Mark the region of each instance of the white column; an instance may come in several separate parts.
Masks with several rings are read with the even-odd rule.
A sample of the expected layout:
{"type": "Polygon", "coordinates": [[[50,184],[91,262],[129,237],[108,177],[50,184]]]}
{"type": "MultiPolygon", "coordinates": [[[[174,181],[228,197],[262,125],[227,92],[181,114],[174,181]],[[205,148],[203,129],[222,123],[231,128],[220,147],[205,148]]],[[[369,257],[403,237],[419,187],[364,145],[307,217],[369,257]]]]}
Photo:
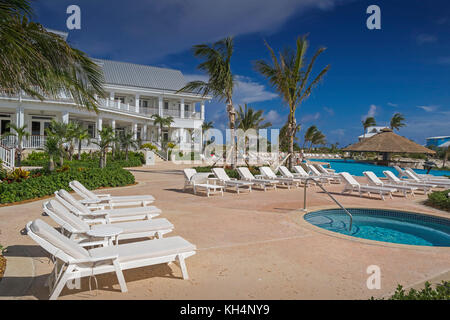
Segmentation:
{"type": "Polygon", "coordinates": [[[110,92],[110,100],[114,100],[115,98],[115,92],[110,92]]]}
{"type": "Polygon", "coordinates": [[[144,140],[148,140],[147,133],[147,128],[148,128],[147,124],[144,124],[141,131],[141,139],[144,140]]]}
{"type": "Polygon", "coordinates": [[[24,108],[22,107],[18,107],[16,110],[16,124],[18,127],[22,127],[24,124],[24,108]]]}
{"type": "Polygon", "coordinates": [[[204,120],[205,118],[205,103],[203,100],[201,103],[201,119],[204,120]]]}
{"type": "Polygon", "coordinates": [[[102,119],[103,118],[99,117],[97,119],[97,128],[96,128],[97,130],[96,135],[99,141],[100,141],[101,137],[100,139],[99,131],[103,130],[102,129],[102,119]]]}
{"type": "Polygon", "coordinates": [[[163,97],[161,96],[158,97],[158,102],[159,116],[163,116],[163,97]]]}
{"type": "Polygon", "coordinates": [[[116,121],[117,120],[113,119],[111,121],[111,127],[113,130],[115,134],[116,122],[116,121]]]}
{"type": "Polygon", "coordinates": [[[135,110],[138,114],[139,112],[140,96],[139,94],[138,94],[136,94],[135,97],[135,110]]]}
{"type": "Polygon", "coordinates": [[[69,112],[67,111],[62,111],[62,121],[64,124],[68,124],[69,122],[69,112]]]}
{"type": "Polygon", "coordinates": [[[184,118],[185,105],[183,97],[180,101],[180,118],[184,118]]]}
{"type": "Polygon", "coordinates": [[[132,127],[133,133],[133,139],[136,140],[137,138],[137,123],[133,123],[132,127]]]}

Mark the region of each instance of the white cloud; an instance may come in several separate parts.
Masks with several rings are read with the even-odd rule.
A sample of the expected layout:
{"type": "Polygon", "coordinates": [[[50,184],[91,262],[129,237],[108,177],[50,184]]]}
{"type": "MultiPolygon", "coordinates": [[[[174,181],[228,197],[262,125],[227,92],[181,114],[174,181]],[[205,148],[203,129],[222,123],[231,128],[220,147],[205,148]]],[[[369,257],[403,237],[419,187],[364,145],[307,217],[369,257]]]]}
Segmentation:
{"type": "MultiPolygon", "coordinates": [[[[167,55],[181,52],[190,49],[194,44],[213,42],[229,35],[236,36],[260,32],[271,34],[275,32],[295,15],[307,13],[312,10],[329,10],[348,0],[227,0],[188,0],[166,0],[162,1],[148,0],[134,1],[132,6],[123,6],[123,0],[78,0],[77,4],[83,9],[83,26],[79,33],[78,43],[91,54],[98,56],[108,56],[111,60],[126,56],[132,61],[140,63],[145,63],[167,55]],[[119,40],[121,44],[117,46],[117,34],[127,35],[119,40]],[[115,46],[113,51],[107,44],[115,46]],[[110,23],[98,23],[98,21],[107,21],[110,23]]],[[[41,11],[49,15],[53,15],[54,19],[66,19],[65,9],[74,0],[58,0],[45,3],[41,5],[41,11]]]]}
{"type": "Polygon", "coordinates": [[[427,112],[432,112],[436,110],[437,110],[438,106],[434,105],[427,105],[429,106],[423,105],[425,106],[417,106],[417,108],[419,108],[427,112]]]}
{"type": "Polygon", "coordinates": [[[309,122],[318,120],[320,118],[320,114],[321,113],[317,112],[313,114],[308,114],[303,116],[300,121],[301,124],[309,122]]]}
{"type": "Polygon", "coordinates": [[[364,120],[369,117],[374,117],[376,113],[377,109],[377,106],[372,104],[373,105],[370,105],[369,109],[366,115],[363,115],[361,119],[364,120]]]}
{"type": "Polygon", "coordinates": [[[437,41],[438,40],[436,36],[435,35],[425,34],[424,33],[422,34],[417,35],[416,40],[419,45],[422,45],[428,43],[433,43],[437,41]]]}
{"type": "Polygon", "coordinates": [[[392,103],[393,102],[388,102],[387,105],[393,107],[398,107],[398,104],[392,103]]]}
{"type": "Polygon", "coordinates": [[[270,110],[264,117],[266,121],[271,122],[273,127],[275,127],[282,126],[286,120],[284,116],[280,115],[276,110],[270,110]]]}
{"type": "MultiPolygon", "coordinates": [[[[237,83],[234,89],[233,99],[233,103],[236,105],[247,103],[250,103],[266,101],[274,99],[278,97],[278,95],[272,92],[268,91],[264,85],[254,81],[251,78],[237,75],[236,77],[237,83]]],[[[199,80],[207,82],[208,78],[206,75],[188,74],[184,76],[187,81],[199,80]]]]}
{"type": "Polygon", "coordinates": [[[336,130],[332,130],[330,133],[333,135],[339,136],[341,137],[345,135],[345,129],[334,129],[336,130]]]}
{"type": "Polygon", "coordinates": [[[333,109],[332,108],[324,107],[323,108],[330,116],[334,116],[335,113],[333,109]]]}

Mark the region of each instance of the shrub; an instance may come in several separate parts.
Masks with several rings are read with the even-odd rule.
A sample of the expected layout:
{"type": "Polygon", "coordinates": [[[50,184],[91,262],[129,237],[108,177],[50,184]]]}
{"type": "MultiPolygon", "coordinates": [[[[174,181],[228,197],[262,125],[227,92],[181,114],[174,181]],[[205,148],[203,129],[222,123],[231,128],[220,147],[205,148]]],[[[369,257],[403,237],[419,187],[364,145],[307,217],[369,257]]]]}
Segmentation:
{"type": "Polygon", "coordinates": [[[0,184],[0,203],[11,203],[51,195],[56,191],[60,189],[70,190],[69,186],[69,182],[76,179],[90,189],[96,189],[102,187],[115,187],[128,185],[134,183],[134,177],[129,171],[116,167],[109,167],[104,169],[96,168],[85,168],[79,167],[61,172],[55,172],[46,175],[42,174],[38,175],[43,171],[33,171],[33,176],[21,182],[4,183],[0,184]]]}
{"type": "Polygon", "coordinates": [[[430,283],[426,281],[424,289],[419,290],[411,289],[407,292],[399,284],[395,292],[388,300],[450,300],[450,281],[443,281],[439,284],[437,284],[435,288],[432,288],[430,283]]]}
{"type": "Polygon", "coordinates": [[[48,161],[49,158],[47,153],[43,152],[40,152],[32,151],[32,153],[27,156],[26,161],[48,161]]]}
{"type": "Polygon", "coordinates": [[[435,191],[428,195],[428,200],[424,203],[430,206],[438,208],[443,210],[450,211],[450,199],[448,195],[450,193],[450,189],[443,191],[435,191]]]}
{"type": "Polygon", "coordinates": [[[154,145],[150,143],[145,143],[141,145],[140,148],[142,149],[157,150],[157,147],[154,145]]]}

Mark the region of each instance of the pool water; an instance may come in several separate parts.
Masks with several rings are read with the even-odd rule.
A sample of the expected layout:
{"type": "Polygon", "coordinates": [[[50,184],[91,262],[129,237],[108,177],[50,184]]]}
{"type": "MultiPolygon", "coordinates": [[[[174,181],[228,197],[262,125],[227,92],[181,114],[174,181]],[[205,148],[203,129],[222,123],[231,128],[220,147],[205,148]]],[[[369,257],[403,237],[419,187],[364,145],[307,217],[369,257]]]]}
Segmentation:
{"type": "MultiPolygon", "coordinates": [[[[319,161],[326,162],[330,163],[332,169],[336,170],[336,172],[347,172],[353,175],[358,176],[363,176],[363,171],[372,171],[378,176],[384,177],[383,171],[387,170],[392,171],[396,176],[399,173],[392,167],[382,166],[360,162],[354,160],[332,159],[309,159],[312,161],[319,161]]],[[[432,170],[428,173],[438,176],[450,175],[450,171],[436,170],[432,170]]],[[[421,174],[427,174],[426,170],[418,169],[414,169],[415,172],[421,174]]]]}
{"type": "Polygon", "coordinates": [[[424,246],[434,246],[445,247],[450,246],[450,219],[413,213],[392,210],[370,209],[347,209],[353,216],[352,230],[349,230],[350,218],[342,209],[329,209],[308,213],[303,217],[306,221],[318,227],[335,232],[359,238],[394,243],[424,246]]]}

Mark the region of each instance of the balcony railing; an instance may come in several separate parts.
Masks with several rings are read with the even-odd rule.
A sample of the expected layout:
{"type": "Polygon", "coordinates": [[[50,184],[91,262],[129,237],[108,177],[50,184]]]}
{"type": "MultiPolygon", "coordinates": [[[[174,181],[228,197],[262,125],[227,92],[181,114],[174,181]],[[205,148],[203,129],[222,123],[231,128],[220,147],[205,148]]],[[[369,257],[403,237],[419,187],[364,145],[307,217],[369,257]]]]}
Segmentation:
{"type": "Polygon", "coordinates": [[[191,119],[200,119],[201,115],[199,112],[185,111],[184,114],[184,118],[191,119]]]}
{"type": "Polygon", "coordinates": [[[180,110],[172,109],[164,109],[163,112],[163,116],[165,117],[170,116],[178,118],[180,118],[180,110]]]}

